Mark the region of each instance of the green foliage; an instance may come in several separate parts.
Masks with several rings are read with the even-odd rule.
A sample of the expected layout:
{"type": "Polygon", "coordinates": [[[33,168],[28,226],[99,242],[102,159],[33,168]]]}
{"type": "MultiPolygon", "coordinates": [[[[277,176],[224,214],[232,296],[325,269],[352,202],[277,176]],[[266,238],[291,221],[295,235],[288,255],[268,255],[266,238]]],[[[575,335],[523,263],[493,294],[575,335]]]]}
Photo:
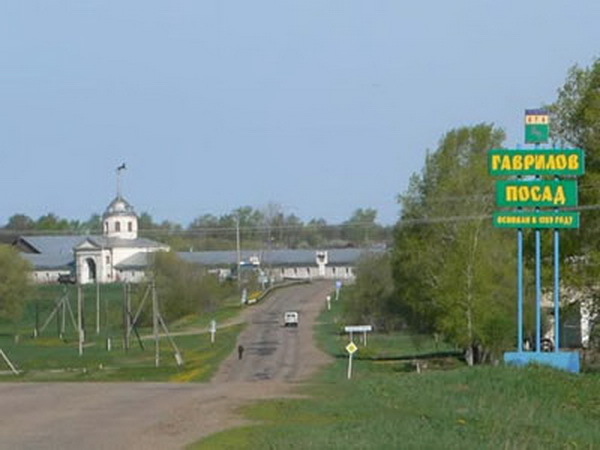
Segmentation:
{"type": "MultiPolygon", "coordinates": [[[[352,380],[346,380],[347,357],[338,358],[307,385],[302,387],[303,398],[271,400],[252,404],[243,409],[247,419],[259,424],[225,431],[209,437],[189,447],[194,450],[245,449],[472,449],[494,449],[503,448],[534,449],[595,448],[600,440],[600,431],[596,425],[600,415],[598,396],[589,394],[600,390],[600,378],[597,374],[576,375],[541,367],[518,368],[506,366],[433,370],[426,368],[420,375],[413,369],[407,373],[404,361],[380,363],[355,359],[352,380]]],[[[340,348],[339,336],[331,322],[334,311],[325,311],[320,319],[319,334],[325,340],[326,348],[340,348]]],[[[407,356],[419,353],[403,334],[386,336],[387,351],[407,356]]],[[[365,349],[359,345],[358,355],[365,349]]],[[[368,345],[377,339],[374,335],[368,345]]]]}
{"type": "Polygon", "coordinates": [[[235,287],[229,283],[220,283],[216,275],[209,274],[205,268],[182,260],[173,252],[160,252],[155,254],[152,269],[163,313],[170,320],[174,320],[189,314],[197,314],[215,311],[223,299],[233,294],[235,287]]]}
{"type": "Polygon", "coordinates": [[[600,58],[589,67],[585,68],[575,66],[570,69],[564,84],[558,91],[558,98],[551,107],[551,127],[555,141],[562,146],[570,145],[584,149],[586,161],[586,174],[578,178],[579,192],[579,203],[586,206],[581,212],[581,221],[583,225],[580,229],[564,233],[561,241],[562,255],[569,263],[564,265],[563,276],[564,282],[580,291],[585,291],[585,296],[592,299],[596,310],[600,293],[600,287],[597,282],[600,271],[597,243],[600,239],[600,211],[597,207],[600,203],[600,119],[600,58]]]}
{"type": "Polygon", "coordinates": [[[417,329],[440,333],[453,343],[466,349],[482,345],[486,351],[498,352],[510,342],[512,335],[511,324],[514,306],[514,290],[515,254],[506,250],[513,246],[514,236],[492,227],[490,216],[495,207],[494,198],[494,181],[487,173],[487,152],[490,148],[499,147],[504,139],[504,132],[489,125],[483,124],[450,131],[441,140],[437,150],[428,156],[422,174],[413,176],[407,193],[399,197],[404,210],[397,228],[393,257],[393,270],[399,301],[408,312],[411,325],[417,329]]]}
{"type": "Polygon", "coordinates": [[[371,324],[378,330],[391,330],[399,328],[402,324],[402,318],[397,314],[395,298],[394,282],[392,277],[389,253],[370,255],[359,261],[355,271],[357,275],[355,284],[350,288],[344,290],[344,318],[348,324],[371,324]]]}
{"type": "Polygon", "coordinates": [[[19,318],[21,314],[25,300],[30,290],[29,274],[31,270],[30,265],[21,257],[16,249],[10,246],[4,245],[0,245],[0,317],[12,320],[19,318]]]}
{"type": "MultiPolygon", "coordinates": [[[[182,353],[185,364],[181,367],[177,366],[173,349],[166,337],[160,338],[161,367],[155,368],[151,313],[151,305],[147,302],[144,310],[148,319],[145,323],[138,322],[137,329],[144,345],[142,350],[135,334],[131,335],[131,347],[125,351],[123,335],[123,317],[124,285],[115,283],[100,286],[100,334],[95,334],[96,306],[96,285],[81,285],[83,306],[83,322],[86,340],[83,355],[79,357],[77,331],[67,310],[64,334],[59,338],[63,312],[58,312],[42,332],[41,327],[48,319],[58,300],[67,295],[70,308],[77,314],[77,286],[41,285],[29,293],[22,318],[12,323],[0,322],[0,346],[22,373],[17,379],[21,381],[162,381],[189,382],[208,381],[223,359],[234,350],[237,337],[243,326],[227,324],[240,312],[238,296],[227,298],[213,314],[191,315],[174,322],[167,322],[170,333],[182,353]],[[208,328],[212,318],[218,322],[219,328],[215,341],[212,345],[208,328]],[[36,322],[40,333],[38,338],[32,338],[36,322]],[[112,339],[112,350],[107,352],[106,339],[112,339]]],[[[0,381],[15,381],[15,376],[2,368],[0,381]]],[[[146,291],[145,286],[130,285],[133,297],[146,291]]]]}

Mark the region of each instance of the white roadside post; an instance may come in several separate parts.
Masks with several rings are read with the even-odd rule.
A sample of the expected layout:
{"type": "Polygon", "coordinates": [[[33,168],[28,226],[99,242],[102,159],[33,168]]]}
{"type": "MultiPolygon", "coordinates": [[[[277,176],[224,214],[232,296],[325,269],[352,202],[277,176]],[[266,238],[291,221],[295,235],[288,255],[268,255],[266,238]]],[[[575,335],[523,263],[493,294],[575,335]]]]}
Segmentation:
{"type": "Polygon", "coordinates": [[[215,320],[211,320],[210,328],[211,338],[211,344],[214,344],[215,340],[215,336],[217,329],[217,325],[215,320]]]}
{"type": "Polygon", "coordinates": [[[357,346],[352,342],[351,342],[346,346],[346,350],[349,354],[348,366],[347,377],[349,379],[351,379],[352,371],[352,363],[353,355],[357,350],[357,346]]]}
{"type": "Polygon", "coordinates": [[[331,310],[331,296],[329,295],[327,295],[326,299],[327,305],[327,309],[330,310],[331,310]]]}

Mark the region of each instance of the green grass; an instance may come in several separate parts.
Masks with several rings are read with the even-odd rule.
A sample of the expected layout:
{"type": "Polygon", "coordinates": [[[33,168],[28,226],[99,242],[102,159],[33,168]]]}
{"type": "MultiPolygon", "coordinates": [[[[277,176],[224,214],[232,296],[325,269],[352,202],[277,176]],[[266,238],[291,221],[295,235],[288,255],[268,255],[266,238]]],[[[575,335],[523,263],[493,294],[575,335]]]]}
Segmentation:
{"type": "MultiPolygon", "coordinates": [[[[178,366],[174,357],[175,351],[165,336],[160,339],[160,367],[155,367],[155,350],[151,327],[140,327],[138,331],[142,338],[143,350],[132,333],[130,349],[125,350],[122,327],[123,288],[119,285],[102,286],[100,307],[101,331],[96,335],[96,293],[94,285],[84,288],[86,336],[83,355],[79,355],[77,335],[67,312],[64,333],[60,338],[59,333],[62,326],[62,315],[55,316],[37,338],[33,338],[37,312],[37,321],[39,330],[50,315],[56,301],[64,295],[63,286],[38,286],[35,297],[27,303],[23,319],[16,324],[0,323],[0,346],[22,373],[17,376],[8,371],[8,366],[0,358],[0,381],[165,381],[188,382],[208,381],[221,362],[234,349],[236,340],[243,327],[239,325],[219,328],[214,345],[210,343],[210,336],[207,332],[199,333],[199,329],[204,329],[214,318],[219,325],[239,313],[239,300],[233,298],[224,303],[221,308],[213,313],[200,316],[190,316],[169,325],[169,330],[184,359],[184,366],[178,366]],[[176,335],[190,329],[198,334],[176,335]],[[112,350],[107,350],[107,338],[111,338],[112,350]]],[[[68,290],[71,307],[76,318],[76,289],[69,285],[68,290]]]]}
{"type": "MultiPolygon", "coordinates": [[[[242,413],[258,424],[216,434],[190,447],[196,450],[209,449],[392,449],[407,448],[430,449],[479,449],[596,448],[600,439],[600,376],[596,374],[575,375],[543,367],[514,368],[505,366],[468,368],[453,358],[438,358],[448,365],[435,365],[419,374],[403,360],[380,362],[367,359],[355,359],[352,380],[346,378],[347,358],[336,358],[334,362],[299,390],[310,397],[305,399],[285,399],[255,403],[242,409],[242,413]]],[[[400,334],[368,338],[372,358],[382,353],[399,357],[442,350],[433,342],[400,334]]],[[[318,335],[329,352],[335,355],[341,355],[345,337],[340,337],[336,311],[323,313],[318,335]]],[[[358,355],[366,350],[359,345],[358,355]]]]}

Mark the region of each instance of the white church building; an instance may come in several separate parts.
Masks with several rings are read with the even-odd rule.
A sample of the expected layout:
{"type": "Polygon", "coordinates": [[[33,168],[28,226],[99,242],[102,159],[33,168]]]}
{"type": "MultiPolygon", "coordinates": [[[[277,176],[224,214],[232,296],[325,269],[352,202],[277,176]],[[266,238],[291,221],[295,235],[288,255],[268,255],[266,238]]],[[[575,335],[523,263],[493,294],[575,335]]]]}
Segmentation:
{"type": "Polygon", "coordinates": [[[55,283],[60,277],[71,277],[80,284],[122,282],[138,282],[144,279],[152,254],[158,251],[169,251],[168,245],[151,240],[138,237],[138,218],[132,206],[119,192],[114,200],[107,207],[102,217],[103,234],[83,236],[21,236],[14,243],[21,251],[24,258],[30,261],[34,269],[32,276],[36,283],[55,283]]]}

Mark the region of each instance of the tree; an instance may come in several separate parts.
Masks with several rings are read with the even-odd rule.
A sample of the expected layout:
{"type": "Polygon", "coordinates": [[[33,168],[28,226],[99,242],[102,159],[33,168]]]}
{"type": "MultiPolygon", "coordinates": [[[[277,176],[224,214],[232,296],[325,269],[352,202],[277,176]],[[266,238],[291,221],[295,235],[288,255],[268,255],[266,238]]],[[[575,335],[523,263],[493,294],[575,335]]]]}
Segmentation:
{"type": "Polygon", "coordinates": [[[350,292],[349,298],[344,301],[344,315],[347,323],[372,324],[377,330],[389,331],[399,328],[403,323],[402,317],[400,317],[395,300],[395,292],[390,263],[389,253],[367,255],[359,261],[356,268],[356,281],[353,288],[350,292]]]}
{"type": "Polygon", "coordinates": [[[584,207],[580,213],[583,226],[576,230],[571,230],[567,233],[562,233],[561,246],[561,257],[569,263],[562,266],[562,285],[569,291],[579,293],[573,297],[586,301],[586,306],[594,316],[600,312],[600,286],[597,281],[600,274],[600,253],[597,248],[600,237],[600,191],[598,187],[600,183],[600,57],[589,67],[584,68],[575,66],[570,69],[564,84],[559,90],[557,100],[550,106],[551,116],[551,129],[554,140],[561,146],[574,146],[584,149],[586,170],[585,174],[578,178],[579,204],[584,207]]]}
{"type": "Polygon", "coordinates": [[[66,219],[62,219],[53,213],[49,213],[39,217],[35,225],[35,230],[48,231],[61,231],[68,230],[70,227],[69,223],[66,219]]]}
{"type": "Polygon", "coordinates": [[[159,252],[153,255],[154,259],[151,271],[155,281],[165,317],[171,320],[177,319],[189,314],[199,314],[213,311],[221,300],[233,292],[233,286],[228,284],[221,284],[215,275],[210,274],[202,267],[185,261],[178,257],[176,253],[170,252],[159,252]]]}
{"type": "Polygon", "coordinates": [[[397,229],[393,255],[393,272],[400,303],[410,311],[412,324],[416,328],[440,333],[449,341],[464,348],[469,363],[475,362],[475,350],[480,349],[485,354],[498,351],[512,340],[513,329],[515,253],[506,249],[513,247],[514,235],[492,228],[490,216],[495,207],[494,196],[494,182],[487,172],[487,152],[490,148],[499,147],[504,139],[503,131],[486,124],[449,131],[441,140],[437,150],[427,156],[424,169],[420,175],[413,176],[407,193],[399,198],[403,208],[397,229]]]}
{"type": "Polygon", "coordinates": [[[21,315],[24,303],[30,291],[30,277],[31,268],[28,262],[21,257],[16,249],[11,246],[5,245],[0,245],[0,317],[12,320],[19,318],[21,315]]]}
{"type": "MultiPolygon", "coordinates": [[[[597,187],[600,183],[600,58],[588,68],[572,67],[569,72],[565,84],[559,89],[557,101],[550,107],[551,113],[551,128],[554,140],[560,145],[569,145],[581,148],[585,151],[586,165],[586,173],[578,179],[579,191],[579,203],[588,207],[600,204],[600,191],[597,187]]],[[[600,238],[600,211],[596,208],[588,208],[581,212],[581,220],[586,226],[565,234],[563,247],[565,255],[576,255],[580,256],[595,249],[600,238]]]]}
{"type": "Polygon", "coordinates": [[[369,242],[370,238],[372,238],[377,226],[375,222],[377,214],[377,210],[370,208],[358,208],[353,214],[350,219],[343,223],[342,237],[359,246],[369,242]]]}
{"type": "Polygon", "coordinates": [[[4,227],[7,229],[13,230],[21,232],[33,229],[35,224],[33,220],[29,216],[22,214],[15,214],[9,218],[7,225],[4,227]]]}

